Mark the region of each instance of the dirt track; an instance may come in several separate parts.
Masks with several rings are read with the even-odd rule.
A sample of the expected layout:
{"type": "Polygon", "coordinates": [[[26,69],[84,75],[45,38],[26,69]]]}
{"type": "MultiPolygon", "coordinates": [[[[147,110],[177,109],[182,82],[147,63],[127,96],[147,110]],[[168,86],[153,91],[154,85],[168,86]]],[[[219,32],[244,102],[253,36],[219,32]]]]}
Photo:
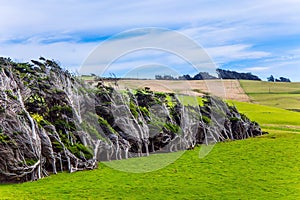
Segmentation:
{"type": "MultiPolygon", "coordinates": [[[[212,80],[200,81],[202,80],[196,81],[183,81],[161,80],[119,80],[118,83],[118,88],[123,89],[128,88],[133,89],[149,87],[151,90],[161,92],[173,92],[179,94],[185,94],[189,95],[200,96],[206,93],[210,93],[217,96],[221,97],[225,99],[236,100],[245,102],[249,102],[250,100],[241,87],[239,81],[235,80],[212,80]]],[[[113,85],[113,82],[108,83],[113,85]]]]}

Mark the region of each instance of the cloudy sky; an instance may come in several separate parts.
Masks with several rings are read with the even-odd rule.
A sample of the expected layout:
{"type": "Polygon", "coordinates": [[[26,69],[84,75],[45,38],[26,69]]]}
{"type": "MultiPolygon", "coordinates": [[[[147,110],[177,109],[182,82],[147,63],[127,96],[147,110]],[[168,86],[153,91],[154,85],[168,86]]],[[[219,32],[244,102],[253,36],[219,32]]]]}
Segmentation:
{"type": "MultiPolygon", "coordinates": [[[[287,0],[241,1],[232,0],[223,1],[205,0],[184,1],[174,0],[130,1],[112,0],[106,1],[88,0],[45,0],[41,1],[25,0],[10,0],[5,3],[1,2],[0,11],[0,56],[10,57],[16,61],[25,62],[44,56],[59,61],[61,65],[73,70],[79,69],[91,59],[99,69],[106,66],[102,63],[90,57],[96,51],[102,58],[111,52],[108,48],[128,50],[126,54],[120,50],[118,59],[112,57],[111,67],[106,73],[113,73],[120,75],[135,68],[143,68],[146,72],[150,65],[157,70],[173,67],[175,72],[179,74],[196,73],[186,66],[205,58],[210,59],[217,67],[244,72],[251,72],[258,75],[263,79],[271,75],[289,77],[293,81],[300,81],[300,0],[287,0]],[[156,30],[154,35],[157,39],[155,44],[146,43],[142,41],[149,41],[149,26],[156,30]],[[193,42],[184,42],[171,32],[171,36],[164,31],[156,31],[160,29],[173,31],[193,42]],[[143,47],[155,46],[154,49],[138,48],[138,46],[143,47]],[[99,45],[103,47],[103,43],[106,49],[99,50],[99,45]],[[198,45],[199,49],[195,51],[194,44],[198,45]],[[119,45],[130,45],[122,49],[119,45]],[[177,47],[178,52],[169,50],[177,47]],[[141,31],[145,26],[147,31],[141,31]],[[135,47],[139,51],[133,51],[135,47]]],[[[139,72],[133,73],[138,76],[139,72]]]]}

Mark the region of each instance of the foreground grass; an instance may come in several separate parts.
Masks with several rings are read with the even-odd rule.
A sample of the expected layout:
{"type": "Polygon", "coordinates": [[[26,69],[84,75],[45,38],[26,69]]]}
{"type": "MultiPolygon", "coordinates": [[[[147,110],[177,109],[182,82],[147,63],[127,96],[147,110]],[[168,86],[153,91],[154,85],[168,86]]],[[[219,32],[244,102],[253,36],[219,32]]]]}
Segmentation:
{"type": "MultiPolygon", "coordinates": [[[[277,198],[284,199],[299,199],[300,193],[300,135],[297,128],[281,130],[272,126],[285,126],[289,125],[295,127],[299,126],[299,117],[296,112],[244,103],[233,102],[241,111],[248,114],[250,118],[261,123],[270,134],[255,138],[239,141],[218,143],[205,158],[199,159],[199,151],[201,147],[186,152],[175,161],[157,171],[146,173],[130,173],[118,171],[108,167],[106,163],[100,163],[97,170],[81,172],[71,174],[63,173],[46,178],[35,182],[20,184],[0,186],[0,199],[101,199],[273,199],[277,198]],[[273,117],[273,113],[283,117],[273,117]]],[[[130,167],[138,164],[142,167],[150,163],[160,163],[173,154],[163,154],[154,156],[112,162],[119,166],[130,167]]],[[[173,155],[178,156],[178,152],[173,155]]]]}
{"type": "Polygon", "coordinates": [[[276,107],[285,109],[296,110],[300,110],[300,83],[285,83],[275,82],[253,81],[241,80],[240,83],[245,92],[250,98],[252,102],[264,105],[276,107]]]}

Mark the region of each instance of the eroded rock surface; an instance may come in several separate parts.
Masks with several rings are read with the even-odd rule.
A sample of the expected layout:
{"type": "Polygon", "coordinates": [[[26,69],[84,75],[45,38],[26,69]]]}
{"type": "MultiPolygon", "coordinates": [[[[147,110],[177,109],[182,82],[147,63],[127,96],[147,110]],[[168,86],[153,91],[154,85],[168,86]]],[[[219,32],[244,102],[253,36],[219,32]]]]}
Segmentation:
{"type": "Polygon", "coordinates": [[[72,172],[87,169],[94,169],[99,161],[145,156],[158,151],[169,152],[194,148],[198,144],[205,144],[227,140],[243,139],[263,134],[258,124],[249,120],[246,116],[239,113],[235,107],[229,106],[218,98],[207,96],[203,97],[204,106],[190,106],[179,100],[178,95],[153,92],[148,89],[131,91],[118,91],[112,87],[105,86],[99,82],[98,86],[93,88],[87,86],[75,76],[62,69],[56,62],[42,58],[38,61],[32,61],[32,64],[26,63],[15,63],[8,59],[0,58],[0,182],[20,182],[36,180],[53,173],[60,171],[67,171],[72,172]]]}

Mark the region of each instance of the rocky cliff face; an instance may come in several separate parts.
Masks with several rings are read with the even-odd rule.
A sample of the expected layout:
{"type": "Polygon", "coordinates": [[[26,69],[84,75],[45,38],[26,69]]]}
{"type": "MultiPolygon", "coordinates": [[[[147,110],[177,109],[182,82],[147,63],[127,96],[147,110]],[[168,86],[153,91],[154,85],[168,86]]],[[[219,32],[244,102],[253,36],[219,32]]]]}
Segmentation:
{"type": "Polygon", "coordinates": [[[118,91],[99,82],[98,87],[88,87],[81,81],[67,71],[61,69],[59,65],[53,61],[42,58],[38,61],[32,61],[32,64],[24,63],[16,63],[4,58],[0,58],[0,182],[20,182],[40,179],[58,171],[66,171],[73,172],[79,170],[96,168],[98,161],[144,156],[154,152],[169,152],[193,148],[198,144],[205,144],[227,140],[243,139],[263,134],[258,124],[249,120],[246,116],[242,115],[233,107],[229,106],[219,99],[207,96],[203,98],[204,106],[187,105],[174,94],[155,93],[147,89],[130,91],[118,91]]]}

